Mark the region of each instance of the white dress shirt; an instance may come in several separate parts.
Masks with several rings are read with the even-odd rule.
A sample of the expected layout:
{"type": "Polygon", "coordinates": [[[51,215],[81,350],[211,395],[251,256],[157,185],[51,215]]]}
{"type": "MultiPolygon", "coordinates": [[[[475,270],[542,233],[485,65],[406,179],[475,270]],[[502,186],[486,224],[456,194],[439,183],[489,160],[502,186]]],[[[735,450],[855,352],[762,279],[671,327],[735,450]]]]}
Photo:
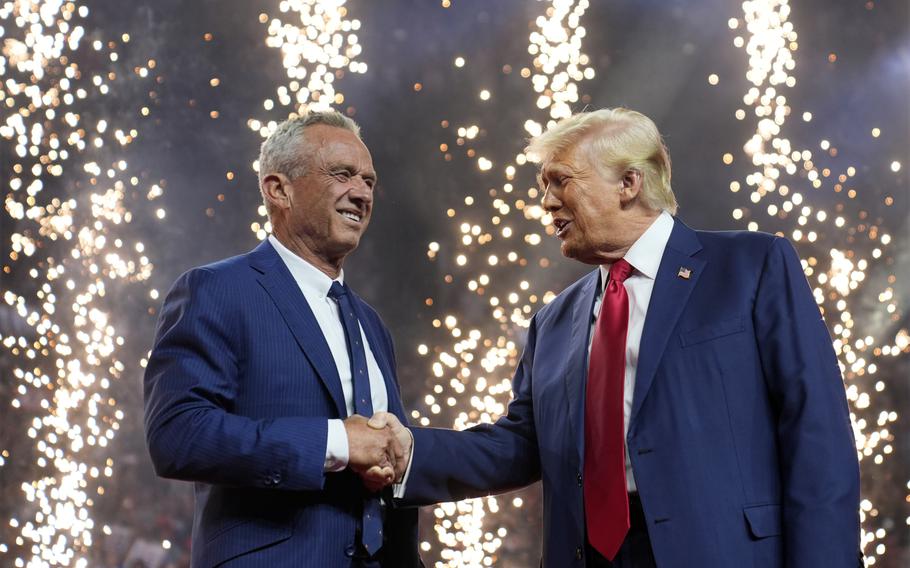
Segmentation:
{"type": "MultiPolygon", "coordinates": [[[[624,386],[624,438],[628,433],[642,332],[655,280],[663,254],[673,228],[674,222],[672,216],[664,211],[631,247],[624,257],[632,266],[634,270],[624,283],[629,298],[629,320],[626,344],[624,386]]],[[[610,265],[601,265],[601,289],[593,308],[589,338],[588,353],[590,354],[596,320],[600,311],[603,290],[609,277],[610,265]]],[[[632,469],[628,448],[625,451],[626,483],[628,492],[637,491],[632,469]]]]}
{"type": "MultiPolygon", "coordinates": [[[[327,296],[333,280],[314,266],[286,248],[271,234],[268,239],[288,268],[307,302],[332,353],[341,383],[348,417],[354,414],[353,383],[345,333],[340,319],[337,301],[327,296]]],[[[349,460],[349,444],[342,419],[328,419],[328,434],[324,470],[328,472],[337,472],[346,468],[349,460]]],[[[388,411],[388,395],[383,376],[361,325],[360,332],[366,355],[373,412],[388,411]]],[[[343,269],[337,280],[343,284],[343,269]]]]}

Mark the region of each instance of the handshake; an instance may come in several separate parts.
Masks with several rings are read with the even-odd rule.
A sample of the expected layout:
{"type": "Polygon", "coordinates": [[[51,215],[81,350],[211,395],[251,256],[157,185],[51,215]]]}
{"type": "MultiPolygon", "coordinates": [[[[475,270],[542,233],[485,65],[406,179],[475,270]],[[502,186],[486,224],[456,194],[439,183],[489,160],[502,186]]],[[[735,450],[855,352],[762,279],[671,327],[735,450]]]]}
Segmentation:
{"type": "Polygon", "coordinates": [[[387,412],[377,412],[369,419],[360,415],[353,415],[343,421],[348,440],[349,450],[348,467],[361,477],[366,488],[372,492],[376,492],[392,484],[401,482],[407,469],[410,458],[413,441],[412,433],[404,427],[395,415],[387,412]]]}

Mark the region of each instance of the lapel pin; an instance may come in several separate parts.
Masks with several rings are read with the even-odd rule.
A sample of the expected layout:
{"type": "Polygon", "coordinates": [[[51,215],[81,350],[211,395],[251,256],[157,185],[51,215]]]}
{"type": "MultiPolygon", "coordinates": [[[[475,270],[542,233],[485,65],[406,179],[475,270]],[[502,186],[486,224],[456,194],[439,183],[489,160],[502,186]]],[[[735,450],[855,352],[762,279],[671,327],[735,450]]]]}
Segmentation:
{"type": "Polygon", "coordinates": [[[680,267],[677,276],[680,278],[688,280],[691,276],[692,272],[690,268],[684,267],[680,267]]]}

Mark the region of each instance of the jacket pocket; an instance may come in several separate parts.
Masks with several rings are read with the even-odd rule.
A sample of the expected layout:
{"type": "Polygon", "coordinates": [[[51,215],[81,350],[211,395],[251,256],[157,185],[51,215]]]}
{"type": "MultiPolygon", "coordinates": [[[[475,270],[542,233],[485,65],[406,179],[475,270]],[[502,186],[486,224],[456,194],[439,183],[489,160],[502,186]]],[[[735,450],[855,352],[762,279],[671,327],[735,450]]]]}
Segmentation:
{"type": "Polygon", "coordinates": [[[293,534],[293,527],[288,523],[282,523],[257,520],[252,520],[236,524],[227,529],[222,531],[205,543],[202,558],[202,567],[207,568],[214,567],[248,552],[266,547],[288,539],[293,534]]]}
{"type": "Polygon", "coordinates": [[[725,336],[741,332],[745,330],[745,324],[742,315],[737,316],[697,327],[688,331],[685,331],[680,334],[681,347],[685,347],[708,341],[725,336]]]}
{"type": "Polygon", "coordinates": [[[754,538],[759,539],[778,535],[782,534],[782,527],[781,506],[777,504],[763,505],[744,507],[743,512],[751,533],[754,538]]]}

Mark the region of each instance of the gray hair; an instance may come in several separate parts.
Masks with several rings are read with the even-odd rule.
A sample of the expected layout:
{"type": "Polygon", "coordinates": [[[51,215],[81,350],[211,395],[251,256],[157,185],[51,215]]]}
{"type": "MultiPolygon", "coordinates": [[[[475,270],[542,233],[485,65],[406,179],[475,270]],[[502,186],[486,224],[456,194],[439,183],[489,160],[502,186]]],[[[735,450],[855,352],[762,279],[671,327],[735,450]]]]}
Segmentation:
{"type": "MultiPolygon", "coordinates": [[[[324,111],[310,112],[304,116],[292,118],[280,123],[277,127],[261,145],[259,157],[259,179],[260,189],[266,175],[280,173],[291,179],[296,179],[306,174],[310,150],[305,145],[304,131],[309,127],[320,124],[348,130],[360,138],[360,126],[350,118],[336,111],[324,111]]],[[[267,212],[271,215],[270,202],[262,195],[267,212]]]]}
{"type": "Polygon", "coordinates": [[[566,150],[585,138],[590,138],[587,145],[588,154],[594,164],[600,167],[616,168],[623,172],[633,168],[642,173],[642,202],[651,209],[664,210],[675,215],[678,205],[671,187],[671,165],[668,151],[654,122],[644,114],[625,108],[610,108],[587,112],[581,112],[561,121],[530,141],[525,152],[538,161],[550,160],[556,153],[566,150]]]}

